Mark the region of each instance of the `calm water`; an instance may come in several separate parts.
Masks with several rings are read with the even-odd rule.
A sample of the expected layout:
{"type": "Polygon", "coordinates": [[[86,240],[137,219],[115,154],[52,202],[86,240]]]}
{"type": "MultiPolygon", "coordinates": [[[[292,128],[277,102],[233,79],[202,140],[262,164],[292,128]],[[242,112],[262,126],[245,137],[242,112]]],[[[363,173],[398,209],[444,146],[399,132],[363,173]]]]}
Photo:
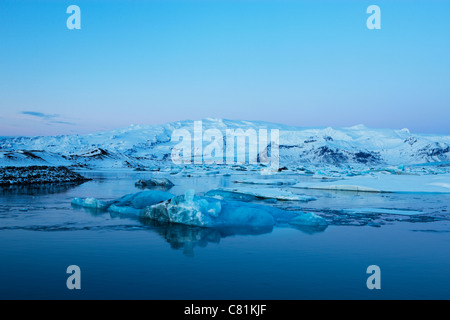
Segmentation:
{"type": "MultiPolygon", "coordinates": [[[[148,172],[86,172],[82,174],[96,179],[80,185],[49,186],[38,188],[16,188],[0,189],[0,298],[5,299],[226,299],[450,299],[450,246],[449,195],[389,195],[297,190],[296,192],[312,195],[319,200],[306,203],[282,202],[266,204],[292,209],[319,212],[331,224],[326,228],[294,228],[282,225],[269,230],[226,229],[218,230],[174,225],[156,224],[148,221],[93,212],[71,207],[70,202],[73,197],[95,197],[107,200],[140,191],[133,185],[137,179],[152,176],[148,172]],[[367,207],[409,209],[423,211],[424,215],[414,216],[343,214],[340,209],[367,207]],[[68,290],[66,286],[66,267],[74,264],[81,268],[81,290],[68,290]],[[381,290],[368,290],[366,268],[373,264],[381,267],[381,290]]],[[[179,195],[187,188],[195,188],[197,192],[204,192],[215,187],[232,185],[235,177],[214,176],[191,178],[169,176],[176,186],[169,191],[179,195]]]]}

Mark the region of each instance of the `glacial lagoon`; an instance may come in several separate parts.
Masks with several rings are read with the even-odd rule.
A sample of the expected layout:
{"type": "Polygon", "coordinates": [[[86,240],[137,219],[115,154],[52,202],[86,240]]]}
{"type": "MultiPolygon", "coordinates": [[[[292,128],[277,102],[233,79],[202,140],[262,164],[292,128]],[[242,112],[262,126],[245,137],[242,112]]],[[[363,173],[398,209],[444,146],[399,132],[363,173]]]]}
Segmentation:
{"type": "MultiPolygon", "coordinates": [[[[289,211],[313,212],[327,220],[327,225],[313,226],[280,223],[268,228],[237,227],[211,228],[159,222],[142,218],[72,206],[72,199],[94,197],[105,202],[143,190],[134,185],[137,180],[152,177],[169,178],[174,184],[169,192],[180,196],[190,189],[201,195],[218,188],[248,188],[258,191],[261,187],[250,184],[242,186],[234,181],[274,178],[248,172],[227,175],[213,174],[172,175],[168,173],[142,172],[118,170],[114,171],[83,171],[83,176],[94,179],[81,184],[5,187],[0,189],[0,299],[259,299],[450,299],[450,223],[449,219],[450,193],[380,193],[294,188],[290,185],[264,185],[266,191],[283,189],[287,192],[315,200],[307,201],[264,199],[248,200],[255,204],[274,207],[289,211]],[[77,264],[81,270],[81,290],[68,290],[66,286],[66,267],[77,264]],[[366,285],[368,265],[378,265],[381,270],[381,290],[369,290],[366,285]]],[[[285,174],[282,180],[319,183],[311,177],[285,174]]]]}

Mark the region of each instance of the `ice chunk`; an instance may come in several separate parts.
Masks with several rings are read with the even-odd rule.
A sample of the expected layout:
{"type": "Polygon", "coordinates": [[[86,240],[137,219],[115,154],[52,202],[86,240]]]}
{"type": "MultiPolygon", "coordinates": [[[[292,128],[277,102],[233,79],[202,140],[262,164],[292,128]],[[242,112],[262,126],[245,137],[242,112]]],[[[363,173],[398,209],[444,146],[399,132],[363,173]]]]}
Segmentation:
{"type": "Polygon", "coordinates": [[[157,190],[152,191],[145,191],[126,195],[118,199],[106,202],[93,198],[88,198],[84,199],[78,198],[74,198],[71,203],[76,206],[81,206],[85,208],[91,208],[106,211],[106,210],[120,214],[133,215],[137,216],[142,214],[142,210],[148,206],[153,205],[166,200],[171,199],[174,195],[170,193],[157,190]]]}
{"type": "Polygon", "coordinates": [[[382,191],[378,189],[361,186],[355,185],[338,185],[340,184],[332,185],[328,185],[323,184],[319,185],[314,185],[306,186],[303,188],[308,189],[328,190],[345,191],[364,192],[368,192],[381,193],[382,191]]]}
{"type": "Polygon", "coordinates": [[[137,209],[142,209],[146,207],[166,200],[171,199],[174,195],[170,193],[158,190],[153,190],[149,191],[144,191],[132,194],[126,195],[112,202],[116,205],[120,207],[126,206],[130,206],[137,209]]]}
{"type": "Polygon", "coordinates": [[[207,170],[206,175],[216,175],[222,173],[218,170],[214,170],[216,171],[208,171],[207,170]]]}
{"type": "Polygon", "coordinates": [[[143,208],[138,209],[130,206],[120,206],[113,204],[108,209],[108,211],[122,215],[125,215],[138,216],[142,215],[144,210],[143,208]]]}
{"type": "MultiPolygon", "coordinates": [[[[208,197],[200,197],[192,194],[192,190],[190,190],[183,196],[177,196],[167,201],[146,208],[144,214],[146,217],[160,221],[172,222],[195,226],[214,227],[248,226],[255,227],[271,227],[275,224],[276,220],[275,216],[280,216],[285,212],[280,209],[259,205],[227,200],[220,200],[208,197]]],[[[285,216],[291,216],[288,212],[285,216]]]]}
{"type": "Polygon", "coordinates": [[[277,223],[286,223],[295,218],[294,224],[300,225],[326,225],[326,221],[320,217],[310,213],[287,211],[274,207],[231,200],[220,200],[208,197],[193,196],[191,190],[183,196],[177,196],[169,200],[146,208],[143,216],[159,221],[179,223],[193,226],[212,227],[231,227],[242,226],[258,228],[272,227],[277,223]]]}
{"type": "Polygon", "coordinates": [[[210,198],[202,198],[194,197],[193,190],[187,190],[184,196],[176,196],[169,200],[146,208],[144,214],[144,216],[157,221],[178,223],[195,226],[213,226],[217,225],[215,220],[219,215],[221,211],[221,205],[218,200],[210,198]]]}
{"type": "Polygon", "coordinates": [[[444,188],[450,189],[450,183],[438,182],[434,183],[429,183],[428,185],[432,186],[436,186],[444,188]]]}
{"type": "Polygon", "coordinates": [[[222,211],[219,224],[225,226],[247,226],[258,227],[273,226],[276,222],[275,216],[279,209],[274,208],[266,206],[259,205],[246,203],[243,206],[243,203],[236,201],[224,201],[222,207],[222,211]]]}
{"type": "Polygon", "coordinates": [[[329,176],[321,174],[313,174],[312,177],[313,179],[330,180],[335,180],[341,178],[338,176],[329,176]]]}
{"type": "Polygon", "coordinates": [[[105,210],[107,209],[109,204],[107,202],[101,201],[95,198],[87,198],[83,200],[84,199],[78,198],[74,198],[71,203],[72,205],[79,206],[87,208],[97,209],[101,210],[105,210]]]}
{"type": "Polygon", "coordinates": [[[337,182],[308,183],[304,182],[296,184],[292,188],[314,189],[346,191],[367,192],[412,193],[450,193],[449,185],[448,181],[450,181],[450,174],[432,175],[386,175],[379,172],[372,175],[348,177],[337,182]]]}
{"type": "Polygon", "coordinates": [[[297,201],[305,201],[303,202],[315,200],[315,198],[308,196],[296,194],[289,191],[277,188],[249,188],[241,187],[239,188],[219,188],[208,192],[209,194],[216,193],[223,191],[229,193],[240,194],[246,196],[251,196],[255,197],[259,199],[269,199],[297,201]]]}
{"type": "Polygon", "coordinates": [[[297,180],[293,179],[244,179],[240,180],[233,181],[236,183],[248,184],[267,185],[293,185],[297,183],[297,180]]]}
{"type": "Polygon", "coordinates": [[[135,184],[136,186],[141,187],[151,187],[156,186],[169,187],[173,187],[174,185],[169,179],[165,178],[161,178],[157,179],[158,178],[154,178],[150,179],[144,179],[138,180],[135,184]]]}
{"type": "Polygon", "coordinates": [[[289,224],[295,225],[310,226],[326,226],[327,224],[326,220],[323,218],[311,212],[307,213],[301,213],[297,216],[289,221],[289,224]]]}
{"type": "Polygon", "coordinates": [[[411,210],[397,209],[372,208],[353,208],[351,209],[344,209],[343,212],[346,213],[370,214],[384,214],[403,215],[417,215],[424,214],[423,212],[411,210]]]}
{"type": "Polygon", "coordinates": [[[223,190],[218,189],[214,189],[209,191],[205,194],[205,195],[209,197],[212,197],[220,199],[225,199],[238,200],[247,202],[259,200],[261,199],[253,195],[250,195],[223,190]]]}
{"type": "Polygon", "coordinates": [[[188,203],[192,203],[194,198],[195,192],[195,190],[191,189],[189,189],[185,191],[185,201],[188,203]]]}

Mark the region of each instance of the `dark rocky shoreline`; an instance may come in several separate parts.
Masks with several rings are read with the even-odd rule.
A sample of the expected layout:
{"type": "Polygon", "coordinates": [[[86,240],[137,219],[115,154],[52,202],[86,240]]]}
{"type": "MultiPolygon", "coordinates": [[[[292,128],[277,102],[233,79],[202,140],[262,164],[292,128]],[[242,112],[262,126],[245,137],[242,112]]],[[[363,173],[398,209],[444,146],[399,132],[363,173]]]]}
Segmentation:
{"type": "Polygon", "coordinates": [[[21,185],[42,184],[76,182],[82,182],[91,180],[63,166],[36,166],[20,167],[10,166],[8,167],[0,167],[0,186],[21,185]]]}

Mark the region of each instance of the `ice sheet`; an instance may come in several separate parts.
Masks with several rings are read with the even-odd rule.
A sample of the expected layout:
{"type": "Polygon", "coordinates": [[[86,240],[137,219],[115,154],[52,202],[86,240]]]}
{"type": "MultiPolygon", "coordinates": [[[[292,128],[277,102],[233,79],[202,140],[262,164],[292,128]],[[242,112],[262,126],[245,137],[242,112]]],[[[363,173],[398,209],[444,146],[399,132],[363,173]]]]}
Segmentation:
{"type": "Polygon", "coordinates": [[[310,183],[303,182],[292,186],[293,188],[312,189],[334,190],[364,192],[384,192],[407,193],[450,193],[450,174],[430,175],[396,175],[379,174],[375,175],[371,175],[348,177],[341,180],[332,182],[310,183]]]}

